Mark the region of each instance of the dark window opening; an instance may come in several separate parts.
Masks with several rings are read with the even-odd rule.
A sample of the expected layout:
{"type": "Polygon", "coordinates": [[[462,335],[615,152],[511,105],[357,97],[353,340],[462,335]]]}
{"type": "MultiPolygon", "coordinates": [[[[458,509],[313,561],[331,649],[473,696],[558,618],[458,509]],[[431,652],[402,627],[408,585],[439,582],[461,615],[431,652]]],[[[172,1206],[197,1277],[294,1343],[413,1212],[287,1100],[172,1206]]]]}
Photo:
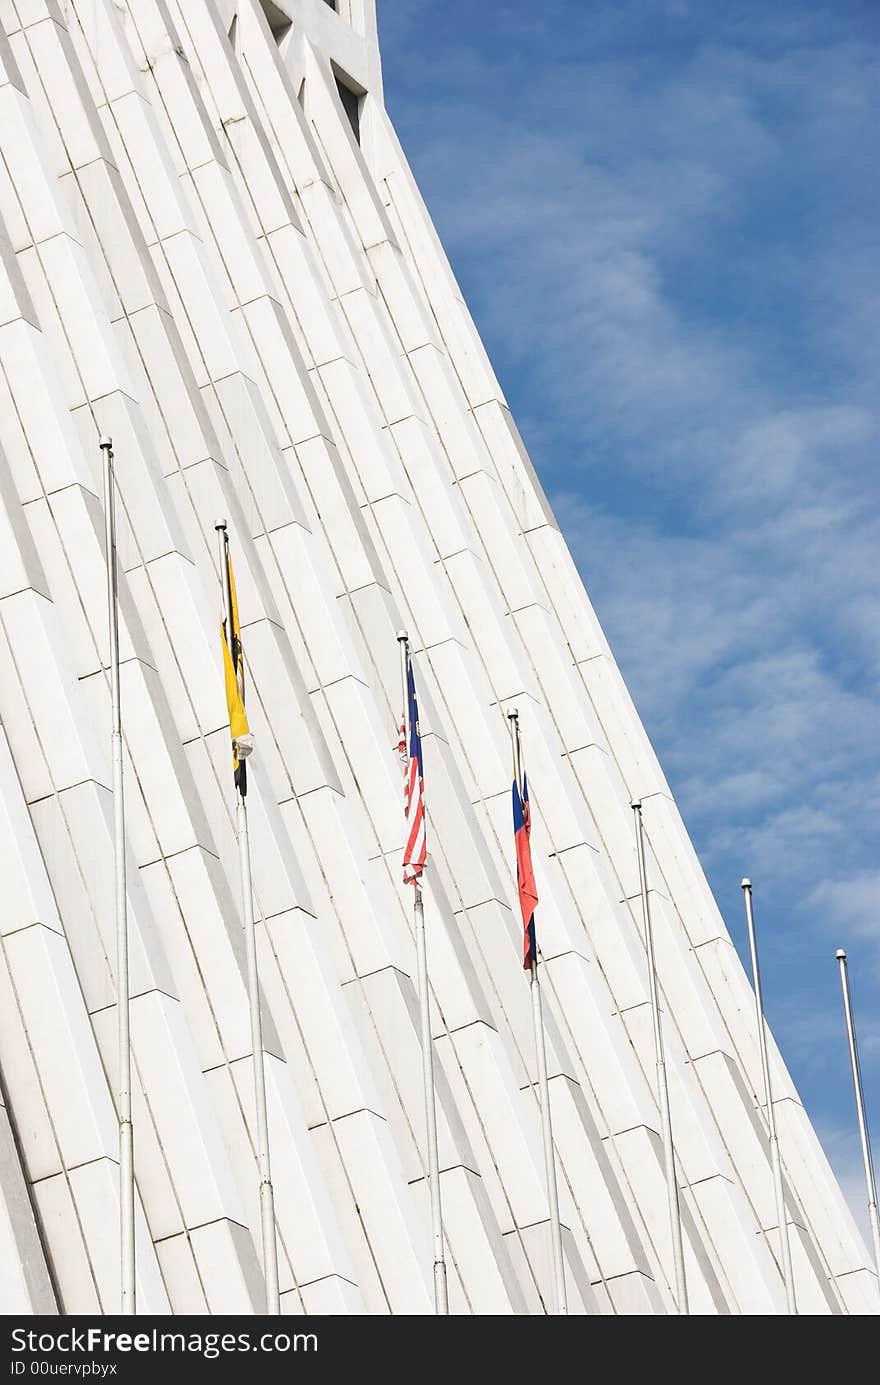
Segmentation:
{"type": "Polygon", "coordinates": [[[338,13],[338,7],[337,0],[325,0],[325,3],[332,9],[338,13]]]}
{"type": "Polygon", "coordinates": [[[336,84],[342,104],[348,118],[356,139],[360,144],[360,113],[361,97],[347,86],[337,76],[336,84]]]}
{"type": "Polygon", "coordinates": [[[271,0],[260,0],[261,6],[276,43],[280,44],[292,26],[292,20],[271,0]]]}

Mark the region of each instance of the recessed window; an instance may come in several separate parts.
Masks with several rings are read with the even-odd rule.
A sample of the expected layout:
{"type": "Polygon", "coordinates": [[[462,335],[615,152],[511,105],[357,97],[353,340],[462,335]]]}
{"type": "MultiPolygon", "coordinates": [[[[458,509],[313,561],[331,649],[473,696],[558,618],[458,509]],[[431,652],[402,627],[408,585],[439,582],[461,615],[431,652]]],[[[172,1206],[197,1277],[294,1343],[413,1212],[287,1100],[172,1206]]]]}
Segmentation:
{"type": "Polygon", "coordinates": [[[287,34],[291,27],[293,21],[271,0],[260,0],[260,3],[276,43],[280,44],[282,40],[287,34]]]}
{"type": "Polygon", "coordinates": [[[356,139],[360,144],[360,114],[361,96],[350,88],[337,76],[336,85],[342,104],[348,118],[356,139]]]}

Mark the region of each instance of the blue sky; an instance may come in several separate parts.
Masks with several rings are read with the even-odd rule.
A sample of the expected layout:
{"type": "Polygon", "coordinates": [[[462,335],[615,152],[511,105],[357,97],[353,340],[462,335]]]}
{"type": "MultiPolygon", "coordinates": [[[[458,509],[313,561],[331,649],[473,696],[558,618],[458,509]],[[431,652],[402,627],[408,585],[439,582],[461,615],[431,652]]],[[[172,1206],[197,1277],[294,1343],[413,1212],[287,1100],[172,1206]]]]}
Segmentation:
{"type": "Polygon", "coordinates": [[[876,174],[876,132],[880,125],[880,5],[849,0],[718,3],[714,0],[378,0],[387,104],[504,388],[672,787],[734,939],[745,957],[740,877],[753,877],[767,1013],[820,1135],[863,1225],[863,1191],[834,949],[849,949],[868,1106],[880,1157],[880,725],[877,698],[880,665],[878,422],[880,407],[880,191],[876,174]]]}

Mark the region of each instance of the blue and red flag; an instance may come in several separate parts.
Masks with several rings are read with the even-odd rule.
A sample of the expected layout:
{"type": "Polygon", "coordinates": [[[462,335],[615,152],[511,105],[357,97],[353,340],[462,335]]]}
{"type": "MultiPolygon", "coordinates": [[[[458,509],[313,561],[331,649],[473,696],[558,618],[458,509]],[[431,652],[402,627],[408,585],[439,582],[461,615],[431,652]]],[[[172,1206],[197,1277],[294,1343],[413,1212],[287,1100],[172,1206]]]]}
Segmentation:
{"type": "Polygon", "coordinates": [[[517,867],[517,881],[524,933],[523,968],[529,971],[533,960],[537,962],[534,913],[538,898],[531,858],[530,841],[531,826],[527,779],[524,773],[521,794],[517,781],[513,780],[513,817],[517,867]]]}
{"type": "Polygon", "coordinates": [[[423,764],[418,711],[412,664],[407,656],[407,710],[400,727],[399,749],[404,768],[404,803],[407,832],[403,860],[403,877],[405,883],[418,884],[426,862],[426,844],[423,764]],[[406,737],[407,722],[409,727],[409,746],[406,737]]]}

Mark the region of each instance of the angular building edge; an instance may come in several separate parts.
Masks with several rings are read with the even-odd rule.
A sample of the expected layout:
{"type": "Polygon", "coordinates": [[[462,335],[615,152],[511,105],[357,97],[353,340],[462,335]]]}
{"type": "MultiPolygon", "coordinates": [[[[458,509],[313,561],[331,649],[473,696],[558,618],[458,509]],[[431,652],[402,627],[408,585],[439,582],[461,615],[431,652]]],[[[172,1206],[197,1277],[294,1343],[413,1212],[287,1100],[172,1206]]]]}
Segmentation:
{"type": "MultiPolygon", "coordinates": [[[[519,436],[384,108],[372,1],[260,0],[16,0],[0,9],[0,481],[0,716],[8,749],[0,759],[5,898],[0,957],[0,1245],[14,1311],[116,1312],[118,1303],[109,707],[98,436],[112,434],[117,457],[137,1195],[137,1283],[141,1312],[263,1312],[250,1047],[212,526],[226,515],[235,556],[255,751],[249,797],[282,1303],[284,1313],[430,1313],[430,1240],[410,909],[402,883],[396,631],[408,629],[418,670],[431,850],[426,880],[443,1204],[453,1313],[552,1312],[552,1275],[528,1001],[518,953],[504,712],[518,706],[528,747],[549,1059],[570,1312],[660,1314],[674,1307],[630,800],[642,799],[693,1313],[784,1311],[750,989],[651,748],[519,436]]],[[[800,1312],[877,1313],[877,1277],[775,1045],[770,1053],[800,1312]]]]}

